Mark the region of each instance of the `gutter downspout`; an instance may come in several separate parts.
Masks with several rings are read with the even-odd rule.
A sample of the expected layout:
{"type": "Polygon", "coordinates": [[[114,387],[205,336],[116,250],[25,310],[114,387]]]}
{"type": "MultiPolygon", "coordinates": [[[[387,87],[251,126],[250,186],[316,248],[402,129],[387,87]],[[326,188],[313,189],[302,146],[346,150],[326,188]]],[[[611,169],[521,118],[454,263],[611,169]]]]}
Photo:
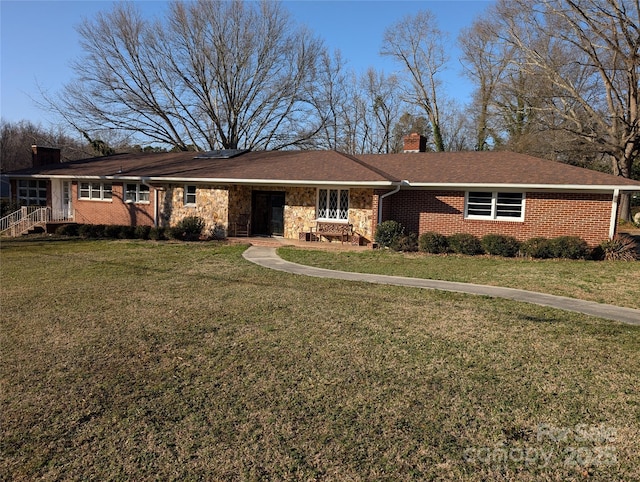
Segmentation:
{"type": "Polygon", "coordinates": [[[154,227],[158,229],[158,207],[159,191],[154,186],[154,227]]]}
{"type": "Polygon", "coordinates": [[[406,180],[402,180],[396,187],[393,191],[380,195],[378,201],[378,224],[382,223],[382,218],[383,200],[387,197],[395,194],[400,191],[402,185],[409,185],[409,182],[406,180]]]}
{"type": "Polygon", "coordinates": [[[611,214],[609,232],[609,239],[612,239],[615,235],[616,228],[617,222],[618,210],[618,206],[620,194],[620,189],[615,189],[613,193],[611,210],[611,214]]]}

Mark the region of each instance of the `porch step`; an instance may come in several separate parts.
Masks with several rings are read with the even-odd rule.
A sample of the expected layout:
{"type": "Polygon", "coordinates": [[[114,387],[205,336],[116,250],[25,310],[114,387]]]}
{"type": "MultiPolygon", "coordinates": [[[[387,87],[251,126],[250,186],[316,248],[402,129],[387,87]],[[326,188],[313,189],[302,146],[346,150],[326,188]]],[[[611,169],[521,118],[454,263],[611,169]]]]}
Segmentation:
{"type": "Polygon", "coordinates": [[[243,244],[250,244],[254,246],[273,247],[280,247],[286,244],[290,244],[285,241],[281,238],[261,237],[228,237],[228,242],[232,243],[243,244]]]}
{"type": "Polygon", "coordinates": [[[37,234],[41,234],[46,233],[46,229],[42,226],[37,225],[32,227],[27,231],[21,234],[24,235],[22,236],[37,234]]]}

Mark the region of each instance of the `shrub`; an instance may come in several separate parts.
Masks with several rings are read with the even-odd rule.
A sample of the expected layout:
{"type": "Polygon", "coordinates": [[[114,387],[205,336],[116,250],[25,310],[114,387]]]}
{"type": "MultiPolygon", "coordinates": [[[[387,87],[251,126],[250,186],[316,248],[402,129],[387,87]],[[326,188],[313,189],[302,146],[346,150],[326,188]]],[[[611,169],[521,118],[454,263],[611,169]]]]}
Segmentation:
{"type": "Polygon", "coordinates": [[[589,253],[589,248],[585,240],[575,236],[560,236],[550,240],[550,248],[552,257],[556,258],[579,259],[585,258],[589,253]]]}
{"type": "Polygon", "coordinates": [[[104,237],[111,239],[117,239],[121,237],[121,226],[117,225],[107,225],[104,229],[104,237]]]}
{"type": "Polygon", "coordinates": [[[97,239],[105,237],[105,231],[108,226],[102,225],[84,224],[79,227],[79,235],[84,238],[97,239]]]}
{"type": "Polygon", "coordinates": [[[448,243],[449,247],[454,253],[468,255],[475,255],[483,253],[483,249],[479,239],[471,234],[465,233],[459,233],[448,237],[448,243]]]}
{"type": "Polygon", "coordinates": [[[393,220],[389,220],[381,223],[377,226],[375,236],[375,242],[381,247],[390,247],[395,242],[397,242],[398,238],[404,234],[404,227],[399,223],[393,220]]]}
{"type": "Polygon", "coordinates": [[[594,257],[601,259],[610,260],[633,261],[639,259],[640,250],[638,244],[633,237],[626,235],[616,235],[613,239],[602,243],[600,245],[594,252],[598,252],[599,256],[594,254],[594,257]]]}
{"type": "Polygon", "coordinates": [[[135,239],[136,237],[136,230],[135,226],[125,225],[118,227],[120,228],[119,237],[121,239],[135,239]]]}
{"type": "Polygon", "coordinates": [[[79,225],[78,233],[80,237],[84,238],[88,238],[90,233],[91,225],[90,225],[83,224],[79,225]]]}
{"type": "Polygon", "coordinates": [[[93,231],[93,237],[98,239],[103,238],[105,238],[105,236],[107,225],[101,224],[97,225],[95,225],[93,231]]]}
{"type": "Polygon", "coordinates": [[[419,246],[420,250],[429,253],[438,254],[447,252],[449,248],[448,243],[446,236],[440,234],[435,232],[426,232],[421,235],[419,239],[419,246]]]}
{"type": "Polygon", "coordinates": [[[20,209],[20,206],[16,203],[12,201],[8,201],[2,200],[0,203],[0,217],[4,217],[9,215],[20,209]]]}
{"type": "Polygon", "coordinates": [[[175,226],[170,229],[170,235],[172,238],[184,241],[190,241],[199,240],[205,225],[204,221],[200,217],[194,216],[189,216],[184,218],[175,226]]]}
{"type": "Polygon", "coordinates": [[[148,240],[150,237],[151,226],[140,225],[135,227],[135,238],[140,239],[148,240]]]}
{"type": "Polygon", "coordinates": [[[76,224],[66,224],[58,227],[55,232],[56,235],[65,236],[77,236],[79,235],[79,231],[80,225],[76,224]]]}
{"type": "Polygon", "coordinates": [[[167,239],[166,230],[164,227],[152,227],[149,232],[149,239],[154,240],[165,240],[167,239]]]}
{"type": "Polygon", "coordinates": [[[546,238],[542,237],[536,237],[528,240],[521,244],[521,249],[522,253],[526,256],[534,258],[544,259],[553,257],[550,240],[546,238]]]}
{"type": "Polygon", "coordinates": [[[407,235],[404,234],[400,236],[391,244],[390,248],[396,251],[405,252],[413,252],[418,251],[418,239],[416,233],[411,233],[407,235]]]}
{"type": "Polygon", "coordinates": [[[492,255],[507,257],[513,257],[517,255],[520,249],[520,244],[514,237],[496,234],[487,234],[481,240],[481,244],[485,252],[492,255]]]}
{"type": "Polygon", "coordinates": [[[221,240],[226,239],[227,235],[227,232],[224,226],[225,225],[219,224],[221,223],[216,223],[209,231],[206,238],[216,240],[221,240]]]}

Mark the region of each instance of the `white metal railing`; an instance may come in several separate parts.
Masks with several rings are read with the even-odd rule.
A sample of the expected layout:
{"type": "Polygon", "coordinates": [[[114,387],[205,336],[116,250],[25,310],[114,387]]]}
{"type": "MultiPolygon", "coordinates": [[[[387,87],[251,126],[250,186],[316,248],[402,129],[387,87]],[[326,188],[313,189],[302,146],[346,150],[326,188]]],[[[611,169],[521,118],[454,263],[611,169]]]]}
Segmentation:
{"type": "Polygon", "coordinates": [[[4,234],[6,230],[7,231],[21,223],[29,214],[35,210],[41,208],[38,206],[24,206],[18,210],[0,219],[0,234],[4,234]]]}
{"type": "Polygon", "coordinates": [[[0,219],[0,234],[7,234],[14,237],[26,232],[30,229],[36,226],[45,224],[49,222],[69,220],[70,216],[59,209],[55,211],[48,207],[32,206],[26,206],[11,214],[0,219]]]}

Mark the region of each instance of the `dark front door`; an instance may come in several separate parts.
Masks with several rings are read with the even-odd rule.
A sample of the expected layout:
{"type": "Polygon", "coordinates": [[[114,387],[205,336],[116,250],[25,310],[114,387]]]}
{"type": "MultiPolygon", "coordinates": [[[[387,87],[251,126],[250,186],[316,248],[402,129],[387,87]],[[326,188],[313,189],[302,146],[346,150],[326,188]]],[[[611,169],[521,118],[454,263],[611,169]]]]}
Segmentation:
{"type": "Polygon", "coordinates": [[[269,191],[253,191],[252,196],[252,221],[251,223],[253,235],[284,235],[284,216],[285,192],[269,191]]]}

